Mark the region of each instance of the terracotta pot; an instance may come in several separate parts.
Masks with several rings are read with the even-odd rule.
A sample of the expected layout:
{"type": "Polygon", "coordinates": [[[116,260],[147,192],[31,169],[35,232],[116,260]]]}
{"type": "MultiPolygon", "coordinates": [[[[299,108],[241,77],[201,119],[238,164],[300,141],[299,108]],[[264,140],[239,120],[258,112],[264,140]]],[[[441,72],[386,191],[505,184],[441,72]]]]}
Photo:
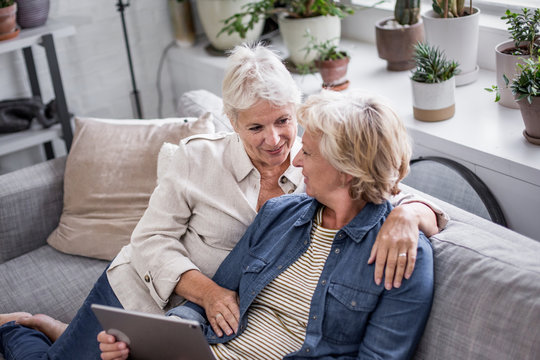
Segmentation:
{"type": "Polygon", "coordinates": [[[348,87],[348,82],[346,78],[347,70],[350,59],[347,57],[343,59],[331,60],[319,61],[315,61],[315,64],[319,70],[320,73],[323,80],[323,87],[329,89],[338,91],[343,90],[348,87]]]}
{"type": "Polygon", "coordinates": [[[296,65],[305,65],[310,63],[315,60],[316,54],[315,52],[306,53],[306,48],[310,40],[305,35],[308,30],[311,35],[316,38],[318,42],[323,42],[331,39],[335,45],[339,45],[339,41],[341,34],[341,20],[336,16],[320,16],[309,18],[288,18],[282,15],[278,17],[278,25],[284,42],[289,54],[290,60],[296,65]]]}
{"type": "Polygon", "coordinates": [[[14,33],[16,29],[16,22],[17,2],[12,5],[7,7],[0,8],[0,35],[4,35],[14,33]]]}
{"type": "Polygon", "coordinates": [[[411,80],[413,97],[413,111],[414,117],[418,120],[431,122],[445,120],[453,117],[455,110],[455,76],[450,79],[441,83],[424,83],[411,80]]]}
{"type": "Polygon", "coordinates": [[[402,71],[414,68],[414,63],[413,59],[414,51],[414,45],[424,41],[424,27],[421,21],[413,25],[404,26],[397,23],[392,16],[376,23],[376,43],[379,58],[387,60],[387,69],[391,71],[402,71]]]}
{"type": "Polygon", "coordinates": [[[477,63],[477,59],[479,36],[479,21],[480,9],[473,7],[474,14],[456,18],[441,18],[432,10],[427,11],[422,15],[425,31],[426,42],[432,45],[438,47],[445,52],[447,59],[457,61],[461,72],[457,75],[455,81],[457,86],[468,84],[477,80],[479,69],[477,63]]]}
{"type": "Polygon", "coordinates": [[[516,65],[519,63],[523,64],[525,59],[530,58],[530,55],[513,55],[504,53],[504,51],[515,47],[513,40],[509,40],[499,44],[495,47],[496,59],[496,80],[501,98],[498,104],[511,108],[518,109],[519,105],[515,100],[510,88],[506,86],[506,84],[503,78],[503,73],[511,81],[518,73],[516,65]]]}
{"type": "Polygon", "coordinates": [[[30,28],[44,25],[48,19],[49,9],[49,0],[17,0],[18,7],[17,16],[17,22],[21,28],[30,28]]]}
{"type": "Polygon", "coordinates": [[[523,134],[526,139],[531,143],[538,145],[540,145],[540,97],[532,97],[532,103],[529,103],[526,98],[516,101],[520,108],[525,127],[523,134]]]}

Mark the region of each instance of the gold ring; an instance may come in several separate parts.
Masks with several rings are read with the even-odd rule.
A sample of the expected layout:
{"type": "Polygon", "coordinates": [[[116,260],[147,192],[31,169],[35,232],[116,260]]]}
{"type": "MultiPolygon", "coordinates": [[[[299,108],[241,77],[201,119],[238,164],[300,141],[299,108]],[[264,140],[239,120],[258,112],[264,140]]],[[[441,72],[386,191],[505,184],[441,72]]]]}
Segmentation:
{"type": "Polygon", "coordinates": [[[398,256],[400,257],[407,256],[407,253],[400,253],[398,256]]]}

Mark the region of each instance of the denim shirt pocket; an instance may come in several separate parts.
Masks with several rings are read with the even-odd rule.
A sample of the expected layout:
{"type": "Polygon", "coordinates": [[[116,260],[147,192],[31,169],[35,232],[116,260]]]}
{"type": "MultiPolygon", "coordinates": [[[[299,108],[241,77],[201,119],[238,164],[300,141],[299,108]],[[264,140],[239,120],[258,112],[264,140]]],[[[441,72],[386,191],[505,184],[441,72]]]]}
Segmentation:
{"type": "Polygon", "coordinates": [[[325,306],[325,316],[323,322],[323,337],[331,342],[339,344],[346,344],[359,343],[364,334],[370,314],[375,308],[379,298],[378,294],[367,292],[363,290],[350,287],[342,284],[333,283],[329,285],[325,306]]]}

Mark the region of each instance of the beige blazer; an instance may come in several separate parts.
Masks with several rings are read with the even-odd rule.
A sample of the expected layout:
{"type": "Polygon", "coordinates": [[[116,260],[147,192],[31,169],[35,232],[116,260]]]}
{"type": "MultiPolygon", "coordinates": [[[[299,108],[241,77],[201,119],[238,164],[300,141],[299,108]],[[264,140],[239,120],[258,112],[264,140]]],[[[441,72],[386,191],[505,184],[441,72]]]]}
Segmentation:
{"type": "MultiPolygon", "coordinates": [[[[212,277],[220,264],[241,237],[256,215],[256,208],[260,187],[260,175],[251,162],[237,133],[197,135],[184,140],[176,152],[169,168],[151,196],[148,207],[133,232],[130,244],[124,247],[113,261],[107,272],[109,283],[125,309],[154,313],[161,313],[179,304],[183,299],[173,293],[182,273],[192,269],[197,269],[207,276],[212,277]]],[[[285,193],[299,193],[305,191],[301,170],[291,165],[279,179],[279,185],[285,193]]],[[[395,205],[412,201],[422,201],[432,208],[438,215],[439,226],[445,227],[447,216],[434,205],[414,196],[402,195],[391,200],[395,205]]],[[[299,140],[292,146],[291,161],[300,149],[301,145],[299,140]]]]}

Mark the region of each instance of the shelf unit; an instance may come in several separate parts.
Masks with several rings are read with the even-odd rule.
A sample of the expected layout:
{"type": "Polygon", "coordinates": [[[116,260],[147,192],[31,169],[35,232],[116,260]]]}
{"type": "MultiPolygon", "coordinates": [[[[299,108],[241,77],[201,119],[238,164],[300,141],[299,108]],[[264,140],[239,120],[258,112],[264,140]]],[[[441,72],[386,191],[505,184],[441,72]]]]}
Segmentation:
{"type": "Polygon", "coordinates": [[[75,26],[50,19],[44,26],[22,30],[16,38],[0,42],[0,54],[22,50],[32,95],[41,98],[41,92],[35,64],[32,46],[39,45],[44,48],[55,97],[56,111],[60,123],[46,129],[38,127],[34,127],[20,132],[0,135],[0,156],[34,146],[43,144],[47,159],[54,158],[54,153],[51,140],[60,139],[64,140],[67,152],[70,149],[73,137],[69,113],[66,101],[54,43],[54,39],[75,35],[75,26]]]}

